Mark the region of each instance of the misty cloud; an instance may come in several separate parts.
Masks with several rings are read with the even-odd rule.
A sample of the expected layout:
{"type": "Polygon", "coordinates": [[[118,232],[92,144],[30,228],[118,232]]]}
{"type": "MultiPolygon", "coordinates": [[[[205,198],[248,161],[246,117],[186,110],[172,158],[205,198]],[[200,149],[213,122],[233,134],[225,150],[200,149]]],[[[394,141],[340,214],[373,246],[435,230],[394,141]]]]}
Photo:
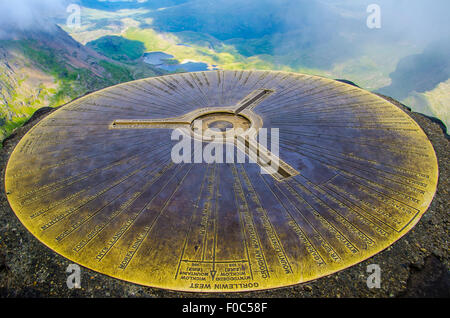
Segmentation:
{"type": "Polygon", "coordinates": [[[55,18],[67,16],[66,9],[69,3],[69,0],[0,0],[0,38],[8,37],[14,34],[14,32],[33,31],[43,30],[46,31],[52,31],[55,27],[55,18]]]}

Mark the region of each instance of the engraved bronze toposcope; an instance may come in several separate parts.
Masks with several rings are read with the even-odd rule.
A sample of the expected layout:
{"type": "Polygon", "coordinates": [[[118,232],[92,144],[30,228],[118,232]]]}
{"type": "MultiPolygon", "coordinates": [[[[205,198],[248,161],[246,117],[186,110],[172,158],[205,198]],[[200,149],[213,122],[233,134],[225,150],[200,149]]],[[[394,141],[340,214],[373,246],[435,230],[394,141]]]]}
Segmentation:
{"type": "Polygon", "coordinates": [[[431,144],[422,130],[405,112],[383,99],[357,87],[321,77],[283,72],[263,71],[212,71],[170,75],[120,84],[80,98],[57,110],[34,126],[17,145],[10,158],[6,170],[5,185],[10,205],[25,227],[44,244],[70,260],[101,273],[138,284],[181,291],[208,292],[230,292],[260,290],[296,284],[322,277],[361,262],[386,248],[412,229],[429,206],[436,190],[438,175],[437,159],[431,144]],[[247,162],[205,163],[174,163],[170,153],[176,143],[170,136],[176,129],[205,144],[205,132],[211,130],[226,135],[230,128],[240,128],[243,133],[233,134],[231,139],[236,151],[245,153],[247,162]],[[263,128],[279,130],[279,151],[276,155],[259,143],[257,135],[263,128]],[[270,170],[256,159],[262,156],[279,162],[279,168],[270,170]],[[201,124],[196,132],[195,123],[200,120],[201,124]]]}

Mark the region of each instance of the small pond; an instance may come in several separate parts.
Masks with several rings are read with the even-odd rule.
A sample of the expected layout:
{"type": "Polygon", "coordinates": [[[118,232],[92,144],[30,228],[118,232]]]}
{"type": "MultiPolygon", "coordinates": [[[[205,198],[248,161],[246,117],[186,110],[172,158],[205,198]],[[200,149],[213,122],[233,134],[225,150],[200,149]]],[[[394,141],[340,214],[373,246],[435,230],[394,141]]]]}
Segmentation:
{"type": "Polygon", "coordinates": [[[156,52],[148,52],[144,54],[144,62],[165,70],[171,72],[179,71],[182,70],[187,72],[204,71],[208,70],[208,64],[201,62],[189,61],[184,63],[180,63],[175,60],[171,60],[174,56],[163,52],[159,52],[155,51],[156,52]]]}

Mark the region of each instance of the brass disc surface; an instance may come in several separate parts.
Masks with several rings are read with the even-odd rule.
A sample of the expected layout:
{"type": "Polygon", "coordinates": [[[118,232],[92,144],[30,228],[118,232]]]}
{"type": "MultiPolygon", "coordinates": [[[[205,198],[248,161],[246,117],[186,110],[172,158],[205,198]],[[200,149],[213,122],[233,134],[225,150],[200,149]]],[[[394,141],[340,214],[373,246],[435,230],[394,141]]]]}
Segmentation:
{"type": "Polygon", "coordinates": [[[383,250],[410,230],[429,206],[436,190],[438,174],[437,160],[432,146],[421,128],[404,112],[378,96],[353,86],[324,78],[292,73],[264,71],[212,71],[171,75],[121,84],[94,93],[74,101],[51,114],[32,128],[19,143],[11,156],[6,170],[5,185],[10,205],[25,227],[44,244],[65,257],[86,267],[113,277],[144,285],[183,291],[226,292],[266,289],[296,284],[321,277],[351,266],[383,250]],[[190,125],[187,114],[197,117],[221,108],[228,111],[219,114],[217,126],[225,127],[232,110],[251,124],[269,128],[279,128],[280,157],[287,165],[280,178],[264,173],[255,163],[188,163],[174,164],[171,159],[173,125],[190,125]]]}

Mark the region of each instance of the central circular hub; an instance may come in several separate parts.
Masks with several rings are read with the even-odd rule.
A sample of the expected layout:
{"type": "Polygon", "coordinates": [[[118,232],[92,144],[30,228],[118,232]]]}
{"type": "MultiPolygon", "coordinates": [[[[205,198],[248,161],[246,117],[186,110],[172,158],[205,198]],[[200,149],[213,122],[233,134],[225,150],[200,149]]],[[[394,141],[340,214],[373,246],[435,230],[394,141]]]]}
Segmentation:
{"type": "Polygon", "coordinates": [[[193,121],[191,125],[191,129],[197,133],[201,133],[204,135],[210,135],[213,133],[219,133],[224,135],[233,130],[235,134],[243,133],[248,131],[252,125],[252,122],[247,118],[241,115],[228,112],[215,112],[205,114],[198,117],[193,121]]]}
{"type": "Polygon", "coordinates": [[[222,120],[218,120],[209,123],[208,126],[210,129],[214,129],[219,131],[224,132],[228,129],[232,129],[234,127],[233,123],[228,121],[222,120]]]}

